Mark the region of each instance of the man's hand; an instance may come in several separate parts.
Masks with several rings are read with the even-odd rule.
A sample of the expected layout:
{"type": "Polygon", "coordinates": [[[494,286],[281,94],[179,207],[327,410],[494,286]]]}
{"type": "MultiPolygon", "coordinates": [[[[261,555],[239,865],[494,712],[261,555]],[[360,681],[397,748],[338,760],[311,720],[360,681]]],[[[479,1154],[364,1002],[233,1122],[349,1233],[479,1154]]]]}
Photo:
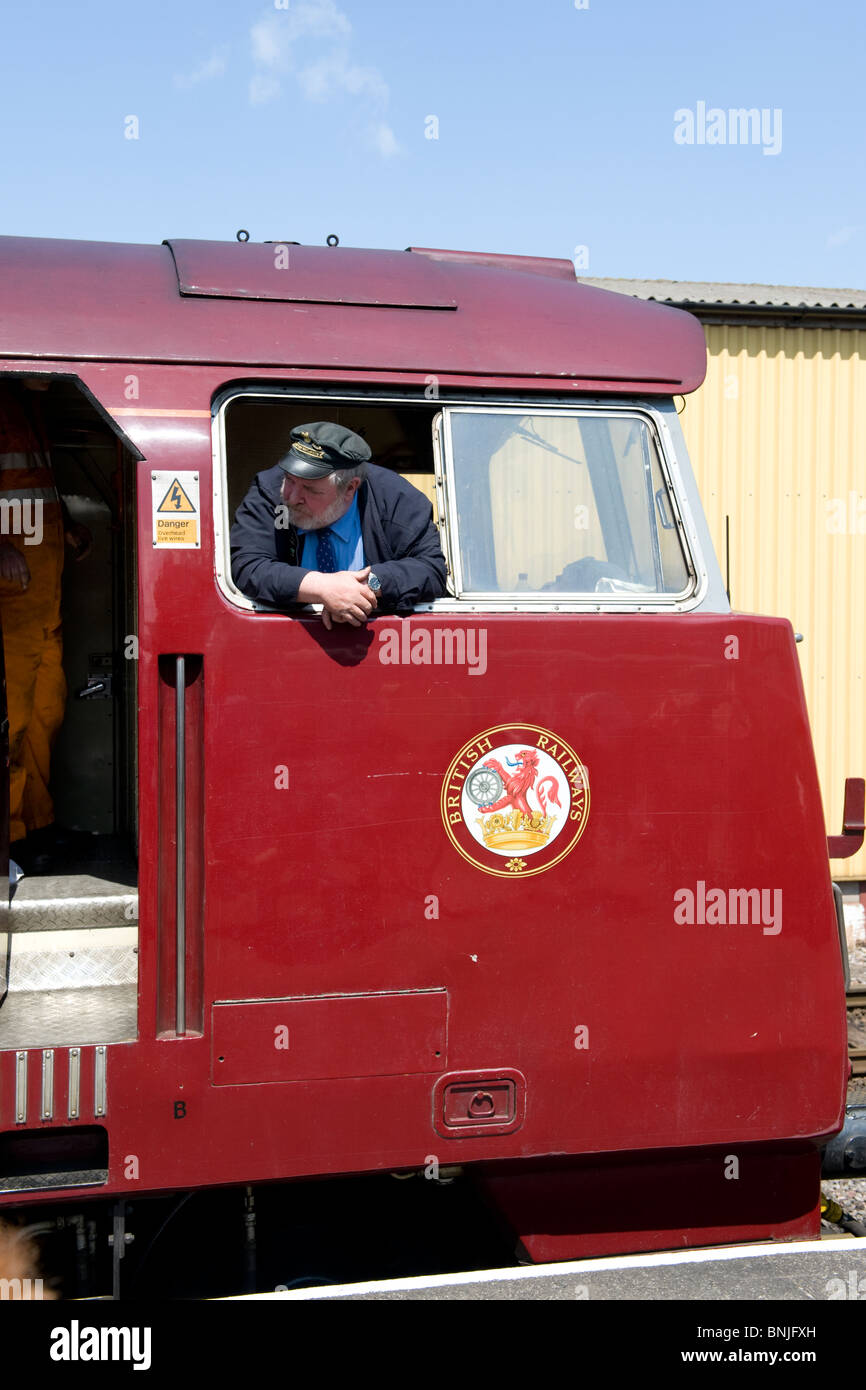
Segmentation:
{"type": "Polygon", "coordinates": [[[302,602],[322,603],[323,607],[322,620],[327,629],[331,629],[334,623],[346,623],[358,627],[364,624],[377,606],[376,594],[367,586],[366,581],[371,569],[369,565],[359,571],[344,571],[328,574],[312,571],[305,575],[298,590],[298,599],[302,602]]]}
{"type": "Polygon", "coordinates": [[[0,545],[0,579],[11,583],[18,584],[22,591],[26,590],[30,581],[30,572],[24,556],[9,541],[2,541],[0,545]]]}

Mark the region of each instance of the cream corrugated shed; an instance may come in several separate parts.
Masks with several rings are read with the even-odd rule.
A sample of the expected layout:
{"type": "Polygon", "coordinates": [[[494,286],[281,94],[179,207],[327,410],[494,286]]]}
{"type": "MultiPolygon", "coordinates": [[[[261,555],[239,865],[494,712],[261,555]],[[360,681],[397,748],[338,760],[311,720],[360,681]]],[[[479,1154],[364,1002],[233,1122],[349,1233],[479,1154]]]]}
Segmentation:
{"type": "Polygon", "coordinates": [[[806,309],[850,309],[866,311],[866,290],[784,286],[776,285],[579,277],[581,283],[662,303],[703,307],[742,307],[806,309]]]}
{"type": "MultiPolygon", "coordinates": [[[[845,776],[866,776],[866,290],[580,278],[583,283],[689,308],[703,321],[709,350],[707,380],[700,390],[686,399],[681,419],[719,560],[725,566],[725,519],[729,517],[731,597],[736,610],[787,616],[805,639],[798,648],[812,727],[828,833],[840,833],[845,776]]],[[[836,879],[866,879],[866,849],[852,858],[831,863],[836,879]]]]}

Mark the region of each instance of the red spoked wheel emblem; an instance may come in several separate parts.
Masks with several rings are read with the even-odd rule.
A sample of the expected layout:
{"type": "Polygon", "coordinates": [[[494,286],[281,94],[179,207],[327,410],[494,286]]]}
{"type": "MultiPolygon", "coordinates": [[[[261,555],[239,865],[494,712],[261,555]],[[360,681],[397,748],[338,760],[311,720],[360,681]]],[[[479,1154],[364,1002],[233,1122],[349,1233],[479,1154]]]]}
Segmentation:
{"type": "Polygon", "coordinates": [[[453,759],[442,785],[441,814],[450,840],[462,857],[483,871],[504,878],[531,877],[561,862],[581,837],[588,817],[590,796],[588,770],[571,746],[551,731],[532,725],[500,725],[469,740],[453,759]]]}

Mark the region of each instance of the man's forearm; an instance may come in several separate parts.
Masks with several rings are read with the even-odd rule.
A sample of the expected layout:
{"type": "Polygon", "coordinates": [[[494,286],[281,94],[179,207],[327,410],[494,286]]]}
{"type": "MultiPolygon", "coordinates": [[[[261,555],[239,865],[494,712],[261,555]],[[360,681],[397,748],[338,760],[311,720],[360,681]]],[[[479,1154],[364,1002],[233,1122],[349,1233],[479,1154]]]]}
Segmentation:
{"type": "Polygon", "coordinates": [[[297,597],[299,602],[308,603],[323,603],[323,595],[320,581],[324,578],[323,574],[317,571],[307,571],[298,586],[297,597]]]}
{"type": "Polygon", "coordinates": [[[305,601],[298,598],[298,588],[308,571],[269,557],[241,551],[234,551],[232,557],[232,572],[235,582],[244,594],[256,601],[278,607],[305,601]]]}

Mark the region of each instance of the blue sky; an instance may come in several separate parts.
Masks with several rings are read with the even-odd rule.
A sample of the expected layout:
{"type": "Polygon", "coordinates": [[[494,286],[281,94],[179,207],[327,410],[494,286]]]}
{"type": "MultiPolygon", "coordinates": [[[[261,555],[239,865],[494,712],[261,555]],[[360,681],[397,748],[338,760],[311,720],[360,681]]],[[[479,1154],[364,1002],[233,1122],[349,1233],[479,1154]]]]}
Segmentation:
{"type": "Polygon", "coordinates": [[[287,239],[320,245],[331,232],[345,245],[402,248],[409,244],[579,258],[582,274],[863,287],[866,244],[866,91],[866,5],[857,0],[479,0],[175,0],[82,0],[81,4],[37,2],[4,12],[0,58],[0,126],[5,134],[0,233],[154,243],[168,237],[232,239],[241,226],[256,240],[287,239]],[[766,112],[754,143],[732,142],[731,109],[766,112]]]}

